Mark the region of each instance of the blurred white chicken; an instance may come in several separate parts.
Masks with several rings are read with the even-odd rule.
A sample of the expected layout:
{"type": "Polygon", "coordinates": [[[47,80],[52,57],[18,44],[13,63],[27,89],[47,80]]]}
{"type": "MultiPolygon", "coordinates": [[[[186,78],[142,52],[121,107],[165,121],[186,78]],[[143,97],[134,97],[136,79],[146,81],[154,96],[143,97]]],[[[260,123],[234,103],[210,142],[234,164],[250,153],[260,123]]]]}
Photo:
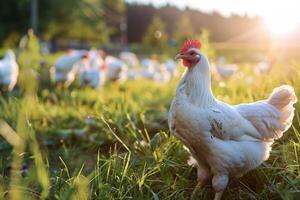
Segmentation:
{"type": "Polygon", "coordinates": [[[12,91],[15,86],[17,82],[19,71],[19,69],[14,52],[12,50],[8,50],[5,55],[5,57],[1,60],[0,61],[0,85],[4,86],[8,91],[12,91]]]}
{"type": "Polygon", "coordinates": [[[136,55],[135,53],[127,51],[122,51],[124,52],[121,52],[119,56],[121,60],[127,64],[131,69],[131,67],[135,67],[139,66],[139,60],[136,55]]]}
{"type": "Polygon", "coordinates": [[[154,81],[156,81],[162,83],[166,83],[170,81],[171,77],[171,73],[167,70],[166,66],[162,64],[161,66],[160,64],[160,66],[155,77],[154,81]]]}
{"type": "Polygon", "coordinates": [[[129,69],[127,73],[127,76],[129,80],[136,80],[141,78],[142,77],[139,69],[129,69]]]}
{"type": "Polygon", "coordinates": [[[121,60],[115,57],[111,56],[106,56],[105,61],[105,63],[107,67],[107,80],[112,81],[120,81],[122,82],[127,80],[127,76],[128,68],[127,64],[125,63],[121,60]]]}
{"type": "Polygon", "coordinates": [[[83,60],[79,62],[79,78],[81,85],[88,85],[94,88],[98,88],[104,84],[106,75],[106,66],[98,50],[91,50],[89,53],[89,59],[87,60],[83,59],[83,60]]]}
{"type": "Polygon", "coordinates": [[[173,64],[171,63],[165,63],[161,64],[155,59],[151,59],[147,58],[142,60],[142,66],[141,73],[143,77],[160,83],[164,83],[168,82],[171,78],[171,74],[168,69],[167,66],[171,71],[174,69],[170,69],[171,67],[175,67],[173,66],[169,67],[173,64]],[[169,66],[166,65],[167,64],[169,64],[169,66]]]}
{"type": "Polygon", "coordinates": [[[155,80],[158,75],[157,73],[157,69],[158,69],[160,65],[157,61],[158,60],[147,58],[146,58],[142,60],[141,63],[142,68],[141,71],[142,76],[147,79],[155,80]]]}
{"type": "Polygon", "coordinates": [[[76,65],[80,60],[86,56],[88,52],[84,50],[79,50],[77,51],[70,51],[65,54],[59,58],[56,62],[54,67],[51,72],[54,77],[55,82],[62,83],[63,83],[68,87],[75,79],[80,66],[76,65]]]}
{"type": "Polygon", "coordinates": [[[176,95],[171,105],[168,119],[171,133],[178,137],[190,151],[197,167],[197,175],[200,186],[208,180],[212,179],[212,185],[216,193],[214,200],[220,200],[223,193],[227,186],[229,177],[239,177],[258,166],[269,157],[272,143],[281,137],[286,130],[291,126],[294,114],[294,109],[293,105],[297,100],[293,87],[284,85],[274,89],[268,99],[251,103],[232,106],[218,100],[214,96],[211,89],[211,85],[210,66],[207,58],[199,49],[201,46],[200,42],[193,40],[188,40],[184,44],[177,58],[182,59],[184,65],[187,69],[177,88],[176,95]]]}
{"type": "Polygon", "coordinates": [[[165,68],[170,74],[172,76],[177,76],[178,74],[178,64],[171,59],[166,60],[163,64],[162,64],[165,68]]]}
{"type": "Polygon", "coordinates": [[[218,58],[216,64],[211,66],[215,68],[216,69],[212,69],[216,71],[221,78],[228,78],[232,76],[238,71],[238,67],[237,64],[229,64],[226,62],[226,58],[221,56],[221,57],[218,58]]]}
{"type": "Polygon", "coordinates": [[[255,67],[255,72],[257,75],[261,75],[266,73],[270,71],[271,69],[271,63],[269,61],[265,60],[261,61],[258,63],[257,64],[255,67]]]}

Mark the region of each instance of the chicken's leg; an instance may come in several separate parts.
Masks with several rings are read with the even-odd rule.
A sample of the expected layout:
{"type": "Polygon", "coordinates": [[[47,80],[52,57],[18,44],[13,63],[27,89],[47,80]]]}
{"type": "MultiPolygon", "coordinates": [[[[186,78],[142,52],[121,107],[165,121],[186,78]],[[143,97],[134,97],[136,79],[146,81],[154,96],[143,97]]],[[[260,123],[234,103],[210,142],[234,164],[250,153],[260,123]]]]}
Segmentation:
{"type": "Polygon", "coordinates": [[[198,185],[201,186],[205,185],[205,183],[210,179],[212,175],[209,169],[201,163],[198,162],[197,165],[197,177],[198,185]]]}
{"type": "Polygon", "coordinates": [[[227,186],[228,182],[228,175],[220,174],[216,174],[213,176],[212,183],[213,187],[215,191],[215,195],[214,200],[221,200],[222,195],[227,186]]]}

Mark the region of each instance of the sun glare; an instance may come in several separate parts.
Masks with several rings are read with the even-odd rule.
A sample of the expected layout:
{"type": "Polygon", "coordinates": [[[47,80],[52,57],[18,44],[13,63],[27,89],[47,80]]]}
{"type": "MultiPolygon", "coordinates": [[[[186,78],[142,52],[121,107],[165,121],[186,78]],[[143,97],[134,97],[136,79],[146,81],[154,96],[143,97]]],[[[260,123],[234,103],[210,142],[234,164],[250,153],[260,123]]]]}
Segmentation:
{"type": "Polygon", "coordinates": [[[294,0],[286,0],[286,2],[282,1],[281,1],[277,3],[272,3],[272,5],[269,4],[269,2],[265,1],[264,10],[266,11],[262,12],[260,12],[262,17],[263,17],[266,27],[271,34],[276,37],[285,36],[291,33],[296,30],[300,23],[300,15],[294,0]]]}
{"type": "Polygon", "coordinates": [[[297,26],[298,26],[298,22],[292,18],[282,16],[278,16],[274,15],[275,16],[264,16],[264,24],[265,22],[266,27],[271,34],[275,36],[284,36],[289,34],[296,30],[297,26]]]}

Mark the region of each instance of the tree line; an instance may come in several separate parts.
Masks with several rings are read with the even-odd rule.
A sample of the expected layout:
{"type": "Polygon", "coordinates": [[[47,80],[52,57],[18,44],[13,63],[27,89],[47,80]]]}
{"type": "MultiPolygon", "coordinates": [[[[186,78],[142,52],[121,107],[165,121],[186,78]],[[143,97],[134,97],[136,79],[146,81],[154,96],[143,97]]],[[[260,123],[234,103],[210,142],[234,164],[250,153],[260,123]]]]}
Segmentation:
{"type": "MultiPolygon", "coordinates": [[[[216,12],[207,13],[188,7],[182,10],[174,6],[168,4],[162,7],[158,8],[151,5],[131,4],[127,4],[122,0],[46,0],[38,0],[38,35],[41,39],[49,41],[69,42],[76,41],[102,45],[110,42],[117,43],[123,42],[136,43],[153,44],[158,47],[164,43],[171,44],[181,42],[184,38],[197,36],[204,30],[209,31],[211,40],[215,42],[262,42],[266,41],[268,37],[261,18],[255,17],[233,15],[226,17],[216,12]]],[[[30,16],[31,0],[11,0],[7,1],[0,1],[0,44],[5,45],[16,44],[19,40],[27,31],[30,26],[30,16]]]]}
{"type": "Polygon", "coordinates": [[[233,15],[226,17],[217,12],[207,13],[187,7],[183,11],[173,6],[169,5],[159,8],[157,8],[151,5],[129,4],[126,12],[128,23],[128,42],[140,42],[145,34],[149,25],[154,17],[161,19],[161,20],[165,26],[166,33],[170,39],[175,39],[184,35],[188,36],[196,34],[207,28],[211,34],[211,39],[216,42],[221,42],[233,40],[239,40],[242,42],[263,41],[267,36],[265,32],[262,20],[260,17],[251,17],[247,16],[233,15]]]}
{"type": "MultiPolygon", "coordinates": [[[[120,23],[124,17],[125,7],[123,0],[42,0],[38,0],[38,31],[36,34],[42,39],[49,41],[59,40],[90,42],[98,44],[102,44],[108,42],[110,38],[113,40],[118,37],[120,23]]],[[[0,1],[0,43],[16,43],[27,31],[31,26],[31,0],[10,0],[8,1],[0,1]]]]}

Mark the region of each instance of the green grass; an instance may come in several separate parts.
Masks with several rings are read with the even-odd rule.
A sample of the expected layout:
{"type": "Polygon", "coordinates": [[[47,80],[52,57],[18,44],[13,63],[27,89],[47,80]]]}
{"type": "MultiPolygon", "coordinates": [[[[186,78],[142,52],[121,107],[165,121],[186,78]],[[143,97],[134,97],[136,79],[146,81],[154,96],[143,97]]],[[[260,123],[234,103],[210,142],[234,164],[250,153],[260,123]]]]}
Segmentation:
{"type": "MultiPolygon", "coordinates": [[[[8,133],[7,124],[15,130],[19,136],[22,144],[13,146],[3,138],[0,139],[0,198],[5,199],[153,199],[212,199],[213,191],[210,184],[199,190],[195,190],[196,182],[196,170],[186,164],[189,155],[179,140],[170,135],[167,124],[167,114],[178,80],[174,79],[170,83],[163,85],[144,80],[130,81],[124,84],[108,84],[99,91],[88,88],[79,88],[75,86],[67,90],[57,90],[50,84],[39,87],[37,95],[27,92],[17,92],[0,97],[0,133],[8,133]],[[28,172],[21,175],[21,163],[25,163],[28,168],[28,172]]],[[[280,140],[275,142],[270,159],[256,170],[250,172],[240,179],[230,181],[229,186],[224,195],[224,199],[295,199],[299,197],[300,179],[300,120],[299,115],[300,107],[297,103],[293,126],[280,140]]],[[[282,64],[277,64],[268,74],[260,76],[253,75],[251,63],[241,62],[241,73],[231,79],[222,81],[226,87],[220,87],[220,81],[213,81],[214,94],[221,100],[231,103],[249,102],[267,97],[274,87],[284,84],[289,84],[294,86],[299,98],[300,90],[300,64],[290,59],[282,64]],[[249,83],[252,77],[253,82],[249,83]]],[[[10,132],[13,138],[19,138],[10,132]]]]}

